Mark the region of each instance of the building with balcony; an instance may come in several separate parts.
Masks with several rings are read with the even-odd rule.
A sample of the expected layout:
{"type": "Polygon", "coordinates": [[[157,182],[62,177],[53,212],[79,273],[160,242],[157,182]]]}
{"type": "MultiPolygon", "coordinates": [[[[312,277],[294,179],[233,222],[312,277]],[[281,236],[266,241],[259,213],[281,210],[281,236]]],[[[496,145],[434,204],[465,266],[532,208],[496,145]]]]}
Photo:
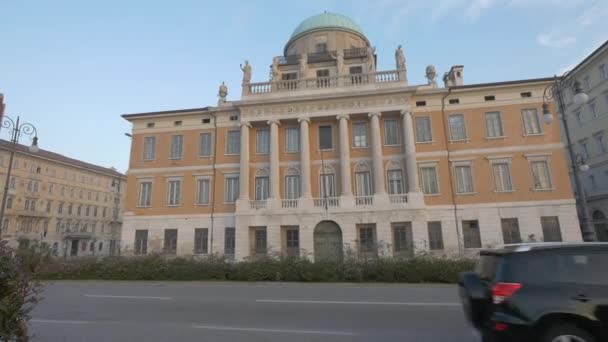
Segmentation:
{"type": "Polygon", "coordinates": [[[581,234],[558,125],[544,125],[541,118],[544,88],[551,82],[551,78],[467,85],[463,81],[463,66],[456,65],[443,75],[443,88],[437,84],[434,66],[426,67],[427,84],[409,85],[404,51],[399,46],[395,52],[395,70],[376,71],[376,53],[360,27],[349,18],[325,12],[302,21],[285,46],[283,56],[273,58],[270,81],[252,83],[250,63],[242,64],[243,78],[241,100],[227,101],[225,85],[220,86],[218,106],[123,115],[132,125],[132,142],[122,238],[123,252],[134,254],[161,252],[169,254],[218,254],[239,259],[264,255],[302,255],[316,259],[340,257],[349,251],[362,256],[393,255],[402,256],[421,251],[452,254],[499,244],[526,241],[581,241],[581,234]]]}
{"type": "MultiPolygon", "coordinates": [[[[29,151],[27,146],[17,144],[9,184],[5,212],[0,233],[1,240],[8,240],[12,246],[28,247],[35,244],[49,246],[55,255],[64,257],[114,255],[120,253],[120,244],[123,196],[126,188],[126,176],[113,169],[90,164],[41,149],[34,153],[29,151]]],[[[0,180],[3,194],[10,157],[11,143],[0,139],[0,180]]]]}
{"type": "MultiPolygon", "coordinates": [[[[570,71],[570,79],[579,81],[583,91],[590,97],[586,104],[576,105],[573,100],[574,92],[570,89],[564,92],[566,112],[571,140],[578,159],[577,164],[583,163],[589,166],[589,170],[583,172],[581,176],[586,199],[588,204],[590,218],[600,241],[608,241],[608,40],[570,71]]],[[[572,163],[568,158],[571,167],[572,163]]]]}

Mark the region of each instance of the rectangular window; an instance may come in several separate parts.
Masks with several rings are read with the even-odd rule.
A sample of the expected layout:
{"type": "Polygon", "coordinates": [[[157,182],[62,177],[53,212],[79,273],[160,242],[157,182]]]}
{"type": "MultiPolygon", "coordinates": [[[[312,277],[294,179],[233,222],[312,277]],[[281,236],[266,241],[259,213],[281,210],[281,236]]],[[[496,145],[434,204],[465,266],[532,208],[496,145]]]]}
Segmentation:
{"type": "Polygon", "coordinates": [[[415,117],[416,129],[416,142],[431,142],[432,140],[431,119],[427,115],[423,117],[415,117]]]}
{"type": "Polygon", "coordinates": [[[141,207],[150,207],[151,205],[151,200],[152,182],[140,182],[139,185],[138,206],[141,207]]]}
{"type": "Polygon", "coordinates": [[[265,176],[263,177],[255,177],[255,200],[259,201],[266,200],[269,196],[269,177],[265,176]]]}
{"type": "Polygon", "coordinates": [[[542,133],[542,128],[540,124],[540,120],[536,109],[525,109],[521,111],[524,128],[525,135],[529,135],[540,134],[542,133]]]}
{"type": "Polygon", "coordinates": [[[372,193],[371,187],[370,172],[356,172],[355,175],[355,184],[356,196],[370,196],[372,193]]]}
{"type": "Polygon", "coordinates": [[[181,180],[169,180],[168,183],[168,195],[167,204],[175,206],[180,205],[181,199],[181,180]]]}
{"type": "Polygon", "coordinates": [[[239,195],[239,175],[225,175],[224,195],[224,199],[226,203],[234,203],[239,195]]]}
{"type": "Polygon", "coordinates": [[[321,176],[320,193],[322,198],[331,197],[336,197],[337,192],[336,187],[335,178],[335,174],[331,173],[333,174],[321,174],[321,176]]]}
{"type": "Polygon", "coordinates": [[[143,255],[147,254],[148,231],[149,230],[137,230],[135,231],[135,235],[134,250],[136,255],[143,255]]]}
{"type": "Polygon", "coordinates": [[[601,151],[601,153],[605,153],[608,152],[608,147],[604,142],[604,135],[601,133],[597,134],[597,132],[594,136],[597,142],[599,151],[601,151]]]}
{"type": "Polygon", "coordinates": [[[420,177],[421,187],[424,194],[437,194],[439,193],[437,173],[436,166],[420,166],[420,177]]]}
{"type": "Polygon", "coordinates": [[[400,145],[400,128],[399,121],[394,119],[384,120],[384,145],[400,145]]]}
{"type": "Polygon", "coordinates": [[[286,152],[299,152],[300,148],[300,132],[298,127],[288,127],[285,129],[286,137],[286,152]]]}
{"type": "Polygon", "coordinates": [[[254,250],[256,255],[265,255],[267,252],[267,238],[266,229],[265,227],[261,227],[259,228],[255,228],[254,231],[254,237],[255,241],[254,242],[254,250]]]}
{"type": "Polygon", "coordinates": [[[440,221],[436,221],[427,223],[428,228],[429,242],[429,246],[430,250],[443,250],[444,248],[442,233],[442,227],[440,221]]]}
{"type": "Polygon", "coordinates": [[[183,135],[174,135],[172,136],[171,137],[171,154],[170,159],[181,159],[183,156],[183,135]]]}
{"type": "Polygon", "coordinates": [[[518,219],[516,218],[507,218],[505,219],[501,219],[501,225],[503,237],[504,244],[514,244],[522,242],[519,228],[518,219]]]}
{"type": "Polygon", "coordinates": [[[212,134],[210,133],[202,133],[201,132],[200,137],[199,156],[206,157],[207,157],[211,156],[212,146],[212,134]]]}
{"type": "Polygon", "coordinates": [[[485,113],[486,125],[486,137],[500,137],[504,136],[503,128],[502,123],[501,116],[500,112],[489,112],[485,113]]]}
{"type": "Polygon", "coordinates": [[[412,229],[411,222],[403,222],[399,223],[391,223],[393,235],[394,254],[397,256],[413,255],[414,251],[414,246],[412,229]]]}
{"type": "Polygon", "coordinates": [[[299,231],[298,227],[289,227],[285,229],[286,237],[286,252],[287,256],[294,257],[299,256],[299,231]]]}
{"type": "Polygon", "coordinates": [[[264,154],[268,154],[269,153],[270,145],[270,133],[269,129],[265,128],[266,129],[257,129],[256,132],[256,153],[264,154]]]}
{"type": "Polygon", "coordinates": [[[194,253],[197,254],[207,254],[208,252],[208,229],[206,228],[196,228],[195,230],[194,243],[194,253]]]}
{"type": "Polygon", "coordinates": [[[467,139],[466,129],[464,115],[462,114],[451,114],[448,120],[450,132],[450,140],[454,141],[465,140],[467,139]]]}
{"type": "Polygon", "coordinates": [[[177,248],[177,242],[178,234],[177,229],[165,229],[164,232],[164,242],[163,249],[165,254],[172,254],[172,255],[176,254],[177,248]]]}
{"type": "Polygon", "coordinates": [[[544,161],[532,161],[531,165],[533,180],[533,187],[535,190],[552,189],[552,184],[551,179],[549,171],[548,162],[543,160],[544,161]]]}
{"type": "Polygon", "coordinates": [[[144,160],[154,160],[155,156],[156,138],[152,136],[148,137],[144,137],[144,160]]]}
{"type": "Polygon", "coordinates": [[[500,192],[508,191],[512,191],[513,189],[510,170],[510,164],[507,162],[496,162],[491,164],[493,174],[495,191],[500,192]]]}
{"type": "Polygon", "coordinates": [[[197,182],[197,204],[201,205],[205,205],[209,204],[210,196],[210,179],[204,178],[206,179],[198,179],[197,182]]]}
{"type": "Polygon", "coordinates": [[[583,81],[583,85],[585,90],[588,91],[590,90],[592,85],[591,84],[590,76],[585,76],[583,81]]]}
{"type": "Polygon", "coordinates": [[[331,125],[321,125],[323,126],[319,126],[319,148],[322,150],[329,150],[333,149],[332,127],[331,125]]]}
{"type": "Polygon", "coordinates": [[[605,64],[601,64],[599,67],[600,75],[602,80],[608,80],[608,69],[605,64]]]}
{"type": "Polygon", "coordinates": [[[358,225],[359,249],[360,255],[365,258],[376,255],[376,242],[375,225],[363,224],[365,225],[358,225]]]}
{"type": "Polygon", "coordinates": [[[402,194],[404,193],[402,171],[400,170],[388,170],[387,173],[388,186],[388,190],[389,194],[402,194]]]}
{"type": "Polygon", "coordinates": [[[224,254],[228,256],[234,256],[235,252],[235,228],[233,227],[226,227],[224,233],[224,254]]]}
{"type": "Polygon", "coordinates": [[[458,165],[454,167],[455,172],[456,180],[457,185],[456,190],[457,193],[474,193],[473,179],[470,165],[458,165]]]}
{"type": "Polygon", "coordinates": [[[477,220],[469,220],[471,221],[464,220],[462,222],[462,226],[464,241],[464,248],[482,248],[481,242],[479,225],[477,220]]]}
{"type": "Polygon", "coordinates": [[[365,123],[360,122],[358,123],[353,123],[353,146],[356,147],[368,147],[368,133],[367,124],[365,123]]]}
{"type": "Polygon", "coordinates": [[[239,154],[240,150],[240,132],[237,130],[233,131],[229,131],[228,130],[227,135],[226,154],[239,154]]]}
{"type": "Polygon", "coordinates": [[[541,223],[543,234],[543,241],[548,242],[562,242],[562,238],[559,220],[557,216],[549,216],[545,217],[541,217],[541,223]]]}
{"type": "Polygon", "coordinates": [[[584,140],[580,140],[579,143],[581,146],[581,151],[583,156],[587,159],[589,158],[588,141],[587,139],[582,139],[584,140]]]}
{"type": "Polygon", "coordinates": [[[285,199],[298,199],[300,196],[300,179],[299,175],[288,175],[286,176],[285,177],[285,199]]]}

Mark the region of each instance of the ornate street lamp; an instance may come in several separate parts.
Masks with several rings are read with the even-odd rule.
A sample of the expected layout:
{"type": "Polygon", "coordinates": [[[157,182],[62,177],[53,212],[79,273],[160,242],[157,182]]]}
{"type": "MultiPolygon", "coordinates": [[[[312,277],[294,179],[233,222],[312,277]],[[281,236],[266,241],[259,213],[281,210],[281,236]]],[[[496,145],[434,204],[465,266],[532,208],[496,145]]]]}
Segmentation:
{"type": "Polygon", "coordinates": [[[560,77],[554,76],[554,82],[546,87],[543,94],[543,121],[547,124],[553,123],[553,115],[550,111],[549,106],[549,101],[556,99],[561,117],[567,142],[567,147],[572,165],[572,168],[578,200],[581,210],[581,221],[583,241],[597,241],[595,231],[591,226],[588,206],[579,171],[585,172],[589,170],[589,165],[587,165],[581,157],[575,154],[571,140],[563,95],[563,91],[568,88],[572,87],[574,94],[573,102],[577,105],[581,105],[587,102],[589,97],[582,89],[579,82],[570,78],[569,72],[567,72],[560,77]]]}
{"type": "MultiPolygon", "coordinates": [[[[0,211],[0,224],[3,229],[4,222],[4,215],[8,193],[13,164],[13,161],[19,139],[24,135],[32,136],[32,143],[29,147],[29,151],[33,153],[39,152],[37,130],[31,123],[20,123],[20,116],[17,117],[16,121],[13,121],[9,116],[3,116],[1,124],[1,128],[11,129],[11,137],[9,149],[10,154],[8,167],[0,211]]],[[[0,238],[2,230],[0,227],[0,238]]]]}

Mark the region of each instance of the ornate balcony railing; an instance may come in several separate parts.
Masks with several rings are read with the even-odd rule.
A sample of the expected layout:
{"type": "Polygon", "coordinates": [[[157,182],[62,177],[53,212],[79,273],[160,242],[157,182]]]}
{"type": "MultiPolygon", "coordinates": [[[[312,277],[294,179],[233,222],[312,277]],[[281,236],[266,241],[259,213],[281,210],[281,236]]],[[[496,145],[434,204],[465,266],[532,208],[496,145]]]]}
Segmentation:
{"type": "Polygon", "coordinates": [[[294,65],[298,64],[300,59],[301,59],[301,55],[290,55],[286,56],[279,56],[279,65],[294,65]]]}
{"type": "Polygon", "coordinates": [[[366,57],[367,55],[367,48],[365,47],[360,47],[362,48],[357,48],[345,49],[344,52],[344,59],[361,58],[366,57]]]}
{"type": "Polygon", "coordinates": [[[363,86],[371,84],[388,84],[392,83],[396,84],[402,81],[399,70],[392,70],[388,71],[381,71],[370,73],[341,75],[337,76],[320,77],[289,80],[282,80],[244,84],[245,95],[253,95],[279,92],[283,93],[318,89],[329,89],[341,87],[354,87],[363,86]]]}
{"type": "Polygon", "coordinates": [[[329,197],[325,198],[317,198],[313,199],[314,206],[317,207],[338,207],[340,204],[339,197],[329,197]]]}
{"type": "Polygon", "coordinates": [[[334,51],[326,51],[310,53],[307,54],[307,60],[309,63],[313,63],[329,61],[333,61],[336,54],[336,53],[335,49],[334,51]]]}
{"type": "Polygon", "coordinates": [[[389,197],[390,202],[394,204],[408,203],[407,202],[407,194],[390,194],[389,197]]]}
{"type": "Polygon", "coordinates": [[[362,207],[368,206],[372,206],[374,201],[373,200],[373,196],[355,196],[355,202],[356,206],[364,206],[362,207]]]}
{"type": "Polygon", "coordinates": [[[267,206],[267,201],[265,200],[252,200],[248,203],[250,204],[250,209],[265,209],[267,206]]]}
{"type": "Polygon", "coordinates": [[[298,199],[283,199],[281,205],[282,203],[282,208],[297,208],[298,206],[298,199]]]}

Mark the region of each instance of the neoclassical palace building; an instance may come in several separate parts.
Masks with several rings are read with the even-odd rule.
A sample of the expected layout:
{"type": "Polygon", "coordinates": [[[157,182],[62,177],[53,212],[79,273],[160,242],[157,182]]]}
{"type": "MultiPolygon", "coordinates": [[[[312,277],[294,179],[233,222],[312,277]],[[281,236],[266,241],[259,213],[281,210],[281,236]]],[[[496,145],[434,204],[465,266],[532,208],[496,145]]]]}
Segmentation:
{"type": "Polygon", "coordinates": [[[283,55],[273,58],[268,82],[251,81],[252,65],[247,61],[241,66],[243,77],[241,100],[228,102],[226,85],[220,85],[218,105],[209,107],[122,115],[133,124],[130,162],[122,237],[123,253],[219,254],[238,259],[262,255],[304,255],[315,259],[339,257],[348,251],[362,255],[408,255],[419,250],[452,254],[494,245],[524,241],[581,241],[581,235],[558,124],[542,123],[542,93],[551,78],[464,85],[462,65],[455,65],[437,83],[434,66],[426,67],[427,84],[409,85],[404,50],[398,46],[394,56],[381,56],[395,60],[395,70],[376,70],[376,53],[360,27],[349,18],[327,12],[308,18],[298,25],[285,46],[283,55]]]}

